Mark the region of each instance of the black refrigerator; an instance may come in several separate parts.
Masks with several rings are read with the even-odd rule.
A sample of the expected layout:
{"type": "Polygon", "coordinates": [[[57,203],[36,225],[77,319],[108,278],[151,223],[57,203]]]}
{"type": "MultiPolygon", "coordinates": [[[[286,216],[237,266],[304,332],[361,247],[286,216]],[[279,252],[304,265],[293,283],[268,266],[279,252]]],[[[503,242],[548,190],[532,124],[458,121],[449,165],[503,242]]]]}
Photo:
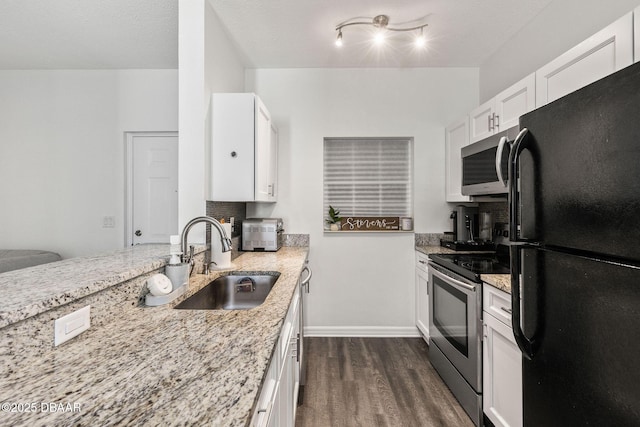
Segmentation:
{"type": "Polygon", "coordinates": [[[522,353],[524,427],[581,426],[640,426],[640,64],[635,64],[527,114],[520,118],[520,132],[511,149],[509,172],[512,304],[514,334],[522,353]]]}

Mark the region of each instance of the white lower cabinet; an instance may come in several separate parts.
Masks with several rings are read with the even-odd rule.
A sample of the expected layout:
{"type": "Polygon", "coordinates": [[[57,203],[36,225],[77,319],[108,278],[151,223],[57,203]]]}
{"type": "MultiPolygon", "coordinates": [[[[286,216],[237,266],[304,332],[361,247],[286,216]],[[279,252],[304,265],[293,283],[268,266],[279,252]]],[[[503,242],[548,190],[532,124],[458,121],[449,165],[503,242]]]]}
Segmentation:
{"type": "Polygon", "coordinates": [[[483,322],[484,331],[483,348],[483,412],[496,427],[518,427],[523,425],[522,372],[522,355],[516,343],[511,325],[510,300],[510,295],[486,284],[483,287],[483,305],[484,309],[483,322]]]}
{"type": "Polygon", "coordinates": [[[299,337],[301,321],[300,316],[300,290],[297,288],[287,315],[284,322],[281,334],[264,381],[258,403],[252,417],[251,426],[258,427],[293,427],[295,423],[299,383],[299,364],[298,355],[299,337]]]}
{"type": "Polygon", "coordinates": [[[416,296],[416,325],[418,329],[427,343],[429,342],[429,305],[428,282],[428,256],[420,252],[416,252],[416,265],[415,274],[416,296]]]}

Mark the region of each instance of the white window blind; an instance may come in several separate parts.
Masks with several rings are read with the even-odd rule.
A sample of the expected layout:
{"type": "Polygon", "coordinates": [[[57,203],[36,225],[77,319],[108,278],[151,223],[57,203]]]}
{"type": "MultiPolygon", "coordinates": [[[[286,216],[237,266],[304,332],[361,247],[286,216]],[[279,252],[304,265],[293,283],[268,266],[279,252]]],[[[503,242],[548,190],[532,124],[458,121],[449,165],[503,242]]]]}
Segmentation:
{"type": "Polygon", "coordinates": [[[413,138],[324,138],[324,205],[325,219],[330,205],[340,212],[340,216],[386,216],[413,217],[413,138]]]}

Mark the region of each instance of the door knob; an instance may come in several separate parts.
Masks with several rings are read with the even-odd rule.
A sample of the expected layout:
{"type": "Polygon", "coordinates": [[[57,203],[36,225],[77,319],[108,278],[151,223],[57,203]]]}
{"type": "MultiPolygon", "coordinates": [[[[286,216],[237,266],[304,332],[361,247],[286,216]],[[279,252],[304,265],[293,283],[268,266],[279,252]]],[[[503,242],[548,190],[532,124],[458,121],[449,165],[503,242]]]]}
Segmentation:
{"type": "Polygon", "coordinates": [[[142,234],[141,230],[136,230],[134,234],[137,236],[141,236],[142,234]]]}

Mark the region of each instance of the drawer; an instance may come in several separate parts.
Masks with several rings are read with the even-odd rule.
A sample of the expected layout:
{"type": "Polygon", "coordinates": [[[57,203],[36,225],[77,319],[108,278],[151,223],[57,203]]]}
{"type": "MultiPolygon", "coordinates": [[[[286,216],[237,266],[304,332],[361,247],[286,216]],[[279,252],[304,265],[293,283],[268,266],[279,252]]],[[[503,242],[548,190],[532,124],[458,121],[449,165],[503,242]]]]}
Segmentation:
{"type": "Polygon", "coordinates": [[[492,286],[485,283],[483,286],[483,310],[489,313],[503,323],[511,328],[511,321],[512,317],[511,312],[511,295],[492,286]]]}
{"type": "Polygon", "coordinates": [[[427,262],[428,264],[428,255],[426,255],[421,252],[416,251],[416,268],[421,270],[425,272],[425,273],[428,272],[428,267],[427,262]]]}

